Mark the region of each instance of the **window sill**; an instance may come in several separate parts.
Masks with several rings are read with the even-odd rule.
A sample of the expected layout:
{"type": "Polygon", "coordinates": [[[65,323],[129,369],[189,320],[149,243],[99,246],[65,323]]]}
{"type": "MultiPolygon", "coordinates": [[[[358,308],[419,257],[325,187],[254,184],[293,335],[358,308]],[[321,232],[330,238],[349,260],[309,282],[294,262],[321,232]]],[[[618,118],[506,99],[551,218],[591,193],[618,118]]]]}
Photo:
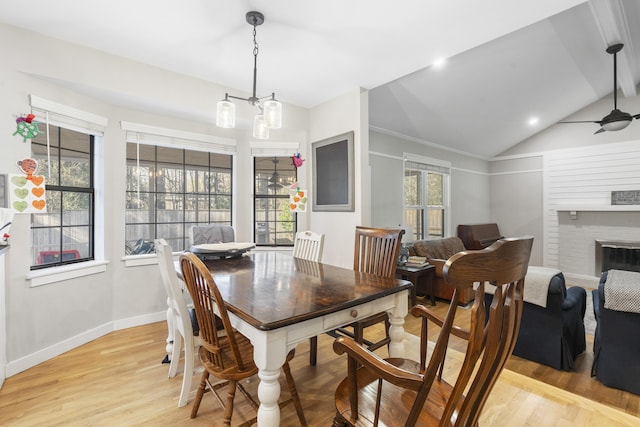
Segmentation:
{"type": "Polygon", "coordinates": [[[31,271],[26,275],[26,279],[31,281],[30,287],[36,287],[57,282],[105,272],[108,261],[104,260],[98,261],[97,260],[49,268],[43,270],[31,271]]]}

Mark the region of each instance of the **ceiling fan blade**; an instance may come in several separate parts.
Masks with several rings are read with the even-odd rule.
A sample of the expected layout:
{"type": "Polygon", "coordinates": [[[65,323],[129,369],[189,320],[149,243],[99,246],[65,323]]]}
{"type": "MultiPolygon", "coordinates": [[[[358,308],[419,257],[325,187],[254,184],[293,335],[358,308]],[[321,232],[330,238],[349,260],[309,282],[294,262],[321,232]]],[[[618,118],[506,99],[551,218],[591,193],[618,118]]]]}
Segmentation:
{"type": "Polygon", "coordinates": [[[600,124],[601,121],[599,120],[597,121],[560,121],[556,123],[564,123],[562,124],[571,123],[593,123],[600,124]]]}
{"type": "Polygon", "coordinates": [[[595,132],[594,131],[594,135],[597,134],[607,131],[603,128],[601,128],[599,129],[595,132]]]}

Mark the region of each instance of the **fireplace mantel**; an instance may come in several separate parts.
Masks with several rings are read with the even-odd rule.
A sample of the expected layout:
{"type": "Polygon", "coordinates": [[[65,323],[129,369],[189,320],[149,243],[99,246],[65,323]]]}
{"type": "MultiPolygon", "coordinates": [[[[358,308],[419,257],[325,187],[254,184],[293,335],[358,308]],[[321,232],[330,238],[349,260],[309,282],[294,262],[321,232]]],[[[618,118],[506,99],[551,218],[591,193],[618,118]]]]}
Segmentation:
{"type": "Polygon", "coordinates": [[[593,205],[582,204],[578,205],[555,205],[551,206],[551,210],[562,211],[575,212],[588,211],[611,212],[619,212],[640,211],[640,205],[593,205]]]}

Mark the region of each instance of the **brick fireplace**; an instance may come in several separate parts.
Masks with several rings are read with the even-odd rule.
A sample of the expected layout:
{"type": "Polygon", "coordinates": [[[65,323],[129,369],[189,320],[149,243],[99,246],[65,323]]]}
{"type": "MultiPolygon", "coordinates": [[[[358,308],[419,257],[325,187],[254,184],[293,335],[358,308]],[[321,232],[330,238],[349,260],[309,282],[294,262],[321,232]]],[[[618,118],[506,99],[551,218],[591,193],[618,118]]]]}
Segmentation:
{"type": "Polygon", "coordinates": [[[596,252],[602,250],[602,246],[609,252],[606,256],[610,258],[607,262],[620,258],[621,263],[626,256],[629,263],[634,263],[633,254],[640,257],[640,251],[632,248],[640,248],[640,212],[634,211],[578,211],[574,213],[567,211],[558,211],[558,250],[557,257],[559,269],[566,273],[585,276],[599,277],[605,260],[602,255],[596,261],[596,252]],[[600,241],[600,248],[596,247],[596,241],[600,241]]]}

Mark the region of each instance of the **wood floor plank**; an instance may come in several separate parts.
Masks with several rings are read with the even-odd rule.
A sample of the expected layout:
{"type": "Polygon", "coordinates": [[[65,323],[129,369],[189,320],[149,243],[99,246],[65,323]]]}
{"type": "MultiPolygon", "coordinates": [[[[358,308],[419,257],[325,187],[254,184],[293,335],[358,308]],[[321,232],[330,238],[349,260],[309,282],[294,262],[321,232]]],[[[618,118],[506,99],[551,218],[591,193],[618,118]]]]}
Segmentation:
{"type": "MultiPolygon", "coordinates": [[[[191,406],[199,378],[194,377],[192,394],[188,405],[181,408],[176,407],[181,385],[181,371],[176,378],[167,379],[168,365],[160,363],[165,353],[166,323],[161,322],[114,332],[16,375],[6,379],[0,393],[0,426],[158,426],[171,425],[188,426],[215,425],[222,412],[216,401],[208,394],[204,398],[197,418],[190,419],[191,406]]],[[[606,387],[590,377],[589,371],[592,358],[590,341],[587,353],[579,357],[577,372],[562,372],[513,356],[510,360],[487,404],[480,425],[491,426],[541,426],[598,425],[615,426],[640,425],[640,396],[606,387]]],[[[291,366],[309,426],[330,426],[334,416],[333,393],[337,384],[346,374],[346,359],[332,351],[333,339],[323,334],[318,341],[318,364],[314,368],[308,365],[308,346],[306,342],[299,345],[291,366]]],[[[233,426],[253,416],[253,411],[238,392],[233,426]]],[[[288,406],[282,410],[282,426],[297,426],[297,418],[292,407],[288,406]]],[[[406,325],[407,332],[418,334],[420,323],[409,316],[406,325]]],[[[258,382],[256,377],[247,384],[247,389],[255,395],[258,382]]],[[[467,309],[459,308],[458,324],[464,324],[467,309]]],[[[463,343],[452,340],[450,347],[461,352],[463,343]]],[[[450,355],[453,364],[460,353],[451,350],[450,355]]],[[[439,301],[436,310],[443,311],[447,306],[439,301]]],[[[282,381],[283,396],[287,396],[287,387],[282,381]]],[[[382,329],[374,329],[373,334],[383,334],[382,329]]]]}

